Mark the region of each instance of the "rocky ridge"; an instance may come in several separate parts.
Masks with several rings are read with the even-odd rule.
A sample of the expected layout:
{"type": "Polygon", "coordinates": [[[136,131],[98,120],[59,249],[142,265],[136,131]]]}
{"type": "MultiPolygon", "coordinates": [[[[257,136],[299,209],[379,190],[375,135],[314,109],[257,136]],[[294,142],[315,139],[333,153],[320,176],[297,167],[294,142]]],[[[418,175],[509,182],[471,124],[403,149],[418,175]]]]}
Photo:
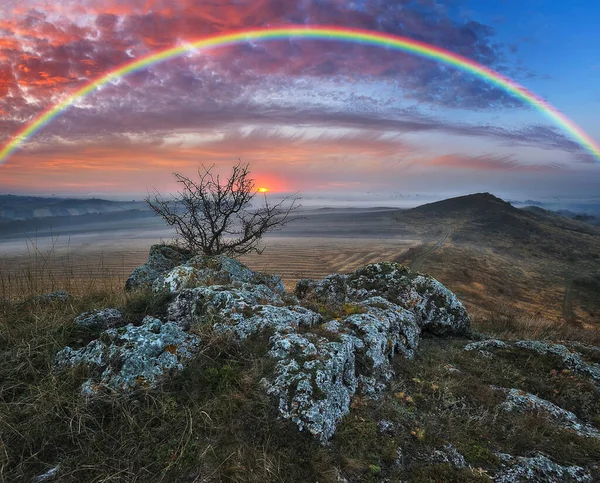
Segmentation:
{"type": "Polygon", "coordinates": [[[303,280],[299,282],[294,295],[287,294],[279,277],[254,272],[236,260],[225,257],[190,256],[188,252],[165,246],[152,246],[147,264],[135,269],[126,284],[127,291],[150,287],[154,293],[170,293],[172,298],[167,307],[167,321],[146,316],[139,325],[127,324],[123,315],[116,308],[82,314],[75,319],[76,324],[92,329],[104,329],[99,337],[78,350],[67,347],[55,356],[54,370],[85,364],[93,375],[81,387],[82,394],[88,397],[111,391],[127,392],[156,387],[172,370],[181,370],[203,343],[195,330],[208,324],[218,333],[227,333],[241,343],[251,335],[266,331],[270,334],[268,356],[276,361],[274,375],[262,379],[265,390],[276,399],[281,416],[294,422],[300,430],[306,429],[324,443],[333,435],[339,422],[350,410],[351,398],[356,394],[376,398],[384,391],[395,375],[390,362],[397,356],[413,358],[422,331],[438,335],[459,335],[468,331],[470,321],[465,309],[454,294],[433,278],[412,272],[402,265],[387,262],[368,265],[348,275],[331,275],[319,281],[303,280]]]}

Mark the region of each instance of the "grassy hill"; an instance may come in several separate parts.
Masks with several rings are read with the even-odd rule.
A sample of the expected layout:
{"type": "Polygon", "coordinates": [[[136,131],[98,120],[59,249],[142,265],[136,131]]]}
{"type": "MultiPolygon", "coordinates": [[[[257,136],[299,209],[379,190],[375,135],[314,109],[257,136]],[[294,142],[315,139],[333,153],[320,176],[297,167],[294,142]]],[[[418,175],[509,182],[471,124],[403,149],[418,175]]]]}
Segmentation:
{"type": "Polygon", "coordinates": [[[582,324],[594,324],[600,321],[600,298],[588,284],[573,284],[573,280],[586,274],[596,272],[600,266],[600,229],[583,222],[569,219],[537,207],[519,209],[487,192],[445,200],[398,212],[395,218],[400,225],[409,227],[430,240],[426,246],[412,249],[397,260],[416,265],[446,283],[475,306],[497,311],[498,305],[510,306],[524,313],[535,314],[557,322],[565,321],[582,324]]]}

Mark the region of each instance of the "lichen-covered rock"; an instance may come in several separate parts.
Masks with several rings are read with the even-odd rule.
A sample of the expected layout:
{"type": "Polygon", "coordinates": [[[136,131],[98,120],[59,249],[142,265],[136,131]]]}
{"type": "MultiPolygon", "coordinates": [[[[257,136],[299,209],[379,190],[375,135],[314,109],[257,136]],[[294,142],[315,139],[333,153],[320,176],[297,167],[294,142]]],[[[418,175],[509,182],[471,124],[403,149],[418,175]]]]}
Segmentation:
{"type": "Polygon", "coordinates": [[[302,299],[307,299],[314,298],[315,300],[334,308],[342,306],[347,301],[347,289],[346,276],[339,274],[332,274],[319,281],[308,279],[303,279],[298,282],[295,289],[295,294],[302,299]]]}
{"type": "Polygon", "coordinates": [[[269,354],[279,360],[274,381],[270,382],[269,393],[279,398],[280,413],[295,422],[301,429],[305,427],[324,442],[332,435],[343,416],[349,412],[351,396],[357,393],[377,399],[394,375],[391,362],[395,355],[401,354],[408,358],[413,357],[420,333],[420,328],[413,313],[380,297],[372,297],[359,304],[365,312],[350,315],[325,325],[326,337],[308,333],[279,333],[270,338],[271,349],[269,354]]]}
{"type": "Polygon", "coordinates": [[[356,392],[358,384],[355,363],[355,351],[364,347],[363,342],[356,337],[342,334],[339,342],[332,342],[315,334],[277,333],[271,338],[269,355],[277,359],[274,381],[265,381],[267,393],[279,398],[279,411],[284,418],[293,420],[301,431],[305,428],[323,442],[327,441],[333,434],[342,417],[349,412],[351,396],[356,392]]]}
{"type": "Polygon", "coordinates": [[[392,434],[395,432],[396,428],[395,424],[391,421],[387,420],[380,420],[377,425],[378,431],[381,434],[392,434]]]}
{"type": "Polygon", "coordinates": [[[547,342],[527,340],[516,341],[515,346],[523,349],[533,351],[539,354],[545,355],[550,354],[560,357],[566,366],[578,373],[590,376],[596,383],[600,383],[600,364],[589,364],[584,361],[578,352],[572,351],[562,344],[555,344],[547,342]]]}
{"type": "Polygon", "coordinates": [[[143,265],[135,268],[127,280],[125,286],[128,291],[151,286],[155,280],[177,266],[185,262],[193,257],[193,253],[182,248],[174,246],[161,244],[151,245],[148,261],[143,265]]]}
{"type": "Polygon", "coordinates": [[[377,399],[394,376],[392,361],[396,355],[413,358],[422,330],[438,334],[461,334],[469,328],[469,319],[463,307],[453,294],[433,278],[414,273],[397,263],[371,264],[348,275],[331,275],[320,281],[305,280],[298,283],[295,296],[286,293],[279,277],[254,272],[238,261],[224,256],[195,256],[164,245],[154,245],[147,264],[136,269],[128,281],[128,289],[150,284],[156,292],[171,292],[175,297],[168,303],[166,324],[147,316],[140,327],[110,328],[84,348],[75,350],[68,347],[57,354],[54,366],[58,369],[85,363],[93,374],[82,387],[82,394],[93,395],[104,389],[126,392],[139,387],[152,387],[170,370],[179,368],[197,349],[199,338],[187,330],[207,324],[218,333],[230,333],[241,343],[252,334],[268,330],[270,335],[268,356],[277,359],[273,376],[263,379],[269,394],[277,399],[280,414],[325,442],[332,436],[343,416],[349,412],[351,398],[356,394],[377,399]]]}
{"type": "Polygon", "coordinates": [[[104,390],[126,392],[140,388],[153,388],[170,371],[183,369],[183,362],[191,358],[198,348],[201,339],[196,335],[184,332],[174,323],[163,323],[158,319],[149,316],[144,318],[141,325],[136,327],[130,324],[125,327],[109,329],[103,332],[99,339],[91,341],[86,347],[77,350],[67,347],[55,355],[54,364],[55,371],[70,367],[82,365],[87,366],[91,372],[91,376],[81,387],[82,396],[93,396],[104,390]]]}
{"type": "Polygon", "coordinates": [[[492,348],[506,348],[509,346],[501,340],[492,339],[488,339],[490,340],[479,341],[467,344],[464,348],[465,351],[471,351],[478,350],[476,351],[486,350],[492,348]]]}
{"type": "Polygon", "coordinates": [[[485,357],[490,358],[494,356],[488,349],[508,348],[508,345],[502,341],[494,339],[487,340],[479,341],[467,344],[462,350],[469,351],[476,351],[485,357]]]}
{"type": "Polygon", "coordinates": [[[251,308],[252,315],[246,316],[242,313],[233,314],[229,317],[223,319],[223,322],[217,322],[212,327],[218,332],[229,332],[234,334],[238,339],[242,340],[251,335],[267,328],[273,329],[277,332],[291,332],[296,330],[301,327],[308,328],[312,327],[320,323],[322,319],[320,315],[300,306],[281,307],[269,305],[256,305],[251,308]]]}
{"type": "Polygon", "coordinates": [[[173,293],[177,293],[184,289],[217,285],[232,285],[236,283],[259,285],[264,285],[278,295],[284,295],[285,289],[280,277],[254,272],[237,260],[221,255],[215,256],[195,256],[183,264],[176,267],[156,279],[152,284],[155,291],[167,290],[173,293]]]}
{"type": "Polygon", "coordinates": [[[108,308],[101,310],[95,310],[83,313],[76,317],[73,321],[76,325],[90,329],[106,329],[123,325],[125,322],[123,314],[119,310],[112,308],[108,308]]]}
{"type": "MultiPolygon", "coordinates": [[[[277,306],[282,306],[283,302],[280,296],[265,285],[256,285],[238,282],[235,286],[231,285],[227,286],[217,285],[206,287],[200,287],[182,290],[168,306],[168,319],[186,330],[195,325],[210,324],[220,324],[237,325],[254,316],[259,311],[259,307],[264,305],[277,306]]],[[[246,336],[255,331],[251,330],[246,336]]],[[[256,318],[253,323],[257,323],[256,318]]]]}
{"type": "Polygon", "coordinates": [[[294,293],[302,300],[327,304],[339,305],[343,302],[360,302],[375,296],[381,297],[415,314],[417,322],[422,329],[437,335],[462,334],[469,330],[470,320],[465,309],[455,295],[434,278],[415,273],[405,266],[392,262],[384,262],[367,265],[347,275],[338,275],[326,277],[322,281],[300,280],[294,293]]]}
{"type": "Polygon", "coordinates": [[[372,297],[360,303],[366,312],[362,314],[354,314],[343,319],[344,325],[352,329],[365,343],[367,348],[366,355],[372,364],[373,369],[386,366],[394,355],[399,353],[408,358],[412,358],[420,337],[421,330],[413,313],[380,297],[372,297]]]}
{"type": "Polygon", "coordinates": [[[458,451],[456,447],[449,443],[447,443],[443,449],[434,450],[431,455],[431,460],[433,463],[444,464],[449,464],[455,468],[460,469],[467,467],[467,463],[463,455],[458,451]]]}
{"type": "Polygon", "coordinates": [[[497,483],[543,482],[548,483],[581,482],[592,482],[593,478],[590,472],[584,468],[576,466],[562,466],[554,462],[541,453],[533,457],[514,457],[510,455],[500,453],[496,455],[503,461],[503,469],[494,475],[493,481],[497,483]]]}
{"type": "Polygon", "coordinates": [[[535,412],[544,415],[561,427],[570,430],[583,437],[600,438],[600,432],[594,427],[579,420],[576,415],[569,411],[565,410],[554,404],[548,401],[526,392],[515,389],[509,389],[494,387],[494,389],[501,390],[506,393],[506,399],[500,406],[503,410],[514,412],[535,412]]]}

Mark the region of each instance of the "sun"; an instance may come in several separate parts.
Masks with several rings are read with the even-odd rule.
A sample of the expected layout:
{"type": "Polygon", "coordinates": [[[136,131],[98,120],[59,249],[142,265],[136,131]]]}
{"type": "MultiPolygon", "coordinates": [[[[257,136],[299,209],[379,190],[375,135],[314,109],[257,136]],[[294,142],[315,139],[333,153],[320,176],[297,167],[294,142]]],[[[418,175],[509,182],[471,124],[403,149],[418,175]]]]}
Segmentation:
{"type": "Polygon", "coordinates": [[[263,193],[265,193],[269,191],[267,188],[261,187],[262,188],[258,188],[258,192],[263,193]]]}

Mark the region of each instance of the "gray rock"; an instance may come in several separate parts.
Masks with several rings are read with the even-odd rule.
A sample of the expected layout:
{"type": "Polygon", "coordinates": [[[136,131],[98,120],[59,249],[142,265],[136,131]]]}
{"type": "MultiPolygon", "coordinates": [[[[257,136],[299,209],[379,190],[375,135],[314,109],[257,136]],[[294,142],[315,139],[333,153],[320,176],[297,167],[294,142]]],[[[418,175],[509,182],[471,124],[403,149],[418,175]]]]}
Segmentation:
{"type": "Polygon", "coordinates": [[[355,351],[364,347],[361,340],[353,336],[341,335],[340,342],[331,342],[327,339],[310,333],[301,335],[294,333],[287,334],[277,333],[270,340],[271,348],[269,355],[278,360],[273,381],[264,381],[267,388],[267,393],[279,399],[279,412],[283,417],[296,423],[300,431],[305,428],[323,442],[327,441],[334,433],[341,419],[349,412],[351,396],[356,392],[358,381],[356,376],[355,351]]]}
{"type": "Polygon", "coordinates": [[[95,310],[83,313],[76,317],[73,321],[76,325],[90,329],[105,329],[122,325],[125,323],[123,315],[118,309],[111,308],[100,310],[95,310]]]}
{"type": "Polygon", "coordinates": [[[396,428],[394,423],[390,421],[386,420],[382,420],[378,422],[378,430],[380,434],[392,434],[394,433],[396,428]]]}
{"type": "Polygon", "coordinates": [[[589,364],[584,361],[578,352],[572,351],[562,344],[555,344],[546,342],[527,340],[515,342],[515,346],[523,349],[533,351],[539,354],[545,355],[550,354],[560,357],[566,366],[578,373],[590,376],[596,383],[600,383],[600,364],[589,364]]]}
{"type": "Polygon", "coordinates": [[[422,330],[438,335],[463,334],[469,329],[470,320],[463,306],[453,293],[436,280],[431,277],[412,272],[409,268],[394,262],[385,262],[367,265],[350,274],[329,276],[320,281],[308,280],[300,280],[294,293],[303,301],[340,305],[346,302],[361,302],[376,296],[384,298],[388,301],[414,313],[417,321],[422,330]]]}
{"type": "Polygon", "coordinates": [[[498,454],[499,458],[503,461],[503,468],[493,476],[493,481],[497,483],[542,482],[547,483],[562,483],[566,481],[577,482],[592,482],[593,478],[589,471],[581,467],[575,466],[562,466],[554,462],[544,455],[539,453],[533,457],[515,457],[505,454],[498,454]]]}
{"type": "MultiPolygon", "coordinates": [[[[216,285],[208,287],[199,287],[191,289],[184,289],[180,291],[175,299],[168,305],[168,320],[173,322],[187,331],[191,326],[209,323],[213,325],[217,324],[236,325],[243,324],[245,320],[254,316],[265,303],[271,306],[281,306],[283,303],[280,296],[265,285],[255,285],[248,283],[238,283],[237,287],[216,285]]],[[[257,322],[256,318],[253,323],[257,322]]]]}
{"type": "Polygon", "coordinates": [[[463,455],[451,444],[447,443],[442,450],[434,450],[431,456],[431,460],[433,463],[444,464],[449,464],[458,469],[467,468],[467,463],[463,455]]]}
{"type": "Polygon", "coordinates": [[[183,370],[183,362],[192,357],[197,350],[200,340],[198,336],[184,332],[172,322],[163,324],[160,320],[148,316],[142,321],[142,325],[137,327],[130,324],[123,328],[109,329],[103,332],[99,339],[93,340],[84,348],[77,350],[67,347],[55,355],[53,368],[55,372],[70,367],[82,365],[89,367],[92,375],[80,388],[83,396],[93,396],[105,391],[129,392],[136,389],[155,387],[166,374],[173,370],[183,370]]]}
{"type": "Polygon", "coordinates": [[[109,328],[97,339],[78,351],[67,347],[55,356],[55,369],[83,364],[91,368],[92,376],[81,388],[83,395],[94,395],[103,390],[127,392],[140,387],[154,387],[169,371],[180,369],[196,350],[201,340],[187,330],[196,326],[209,325],[217,332],[228,333],[241,342],[252,334],[266,330],[272,331],[268,355],[277,360],[273,376],[262,380],[269,394],[277,400],[281,416],[294,422],[300,430],[307,430],[324,442],[332,436],[342,418],[349,412],[351,399],[356,393],[376,399],[387,387],[394,374],[391,362],[397,355],[412,359],[423,329],[438,335],[463,334],[469,327],[469,316],[455,296],[436,280],[416,273],[396,263],[371,264],[348,275],[331,275],[320,281],[306,280],[298,283],[295,297],[285,293],[280,278],[253,272],[238,261],[223,257],[191,256],[170,247],[152,246],[149,263],[136,269],[128,281],[129,289],[151,284],[154,290],[172,292],[176,297],[168,304],[166,324],[147,316],[140,327],[109,328]],[[323,323],[323,317],[315,310],[323,305],[332,313],[348,314],[323,323]]]}
{"type": "Polygon", "coordinates": [[[65,302],[69,300],[71,296],[68,292],[61,290],[56,291],[39,296],[35,296],[34,299],[35,301],[40,303],[53,302],[65,302]]]}
{"type": "Polygon", "coordinates": [[[314,299],[333,308],[338,308],[343,305],[347,300],[347,276],[339,274],[331,274],[319,281],[308,279],[304,279],[299,281],[296,286],[295,293],[298,297],[305,300],[310,298],[314,299]]]}
{"type": "Polygon", "coordinates": [[[35,477],[30,480],[30,483],[39,483],[48,482],[52,481],[56,479],[59,473],[60,465],[56,465],[56,466],[50,469],[44,473],[35,477]]]}
{"type": "Polygon", "coordinates": [[[302,327],[307,328],[314,326],[320,323],[322,319],[320,315],[300,306],[282,307],[267,305],[257,305],[252,307],[253,315],[245,318],[243,314],[234,314],[238,317],[231,316],[223,322],[214,324],[213,327],[217,332],[232,332],[238,339],[243,340],[250,335],[258,332],[267,328],[271,328],[278,332],[292,332],[302,327]]]}
{"type": "Polygon", "coordinates": [[[467,351],[472,351],[476,350],[479,351],[486,350],[492,348],[506,348],[509,346],[501,340],[491,339],[488,340],[473,342],[465,345],[464,350],[467,351]]]}
{"type": "Polygon", "coordinates": [[[189,260],[193,255],[190,251],[174,246],[161,244],[151,245],[148,261],[143,265],[135,268],[132,273],[128,278],[125,285],[125,289],[129,291],[152,286],[155,280],[177,266],[189,260]]]}
{"type": "Polygon", "coordinates": [[[413,357],[420,332],[414,314],[380,297],[372,297],[359,304],[365,312],[348,316],[337,322],[334,327],[330,323],[328,332],[339,339],[335,341],[309,333],[297,334],[295,325],[287,334],[278,333],[272,337],[270,355],[278,359],[275,380],[267,382],[270,394],[278,397],[281,416],[295,422],[300,429],[307,428],[312,433],[319,436],[322,442],[330,438],[342,417],[349,412],[351,397],[357,392],[376,399],[387,387],[387,383],[395,376],[390,362],[396,354],[401,354],[408,358],[413,357]],[[357,368],[356,359],[360,358],[361,364],[357,368]]]}
{"type": "Polygon", "coordinates": [[[156,279],[153,283],[153,290],[157,291],[166,290],[175,293],[185,289],[218,285],[232,285],[236,283],[268,286],[270,290],[280,296],[286,292],[280,277],[254,272],[237,260],[229,258],[223,255],[215,256],[195,256],[183,264],[175,267],[156,279]]]}
{"type": "Polygon", "coordinates": [[[514,412],[535,412],[543,414],[561,427],[573,431],[580,436],[585,437],[600,438],[600,432],[594,427],[588,424],[581,422],[572,412],[565,410],[554,404],[548,401],[526,392],[515,389],[508,389],[493,387],[496,389],[503,390],[506,394],[506,399],[500,406],[503,410],[514,412]]]}

